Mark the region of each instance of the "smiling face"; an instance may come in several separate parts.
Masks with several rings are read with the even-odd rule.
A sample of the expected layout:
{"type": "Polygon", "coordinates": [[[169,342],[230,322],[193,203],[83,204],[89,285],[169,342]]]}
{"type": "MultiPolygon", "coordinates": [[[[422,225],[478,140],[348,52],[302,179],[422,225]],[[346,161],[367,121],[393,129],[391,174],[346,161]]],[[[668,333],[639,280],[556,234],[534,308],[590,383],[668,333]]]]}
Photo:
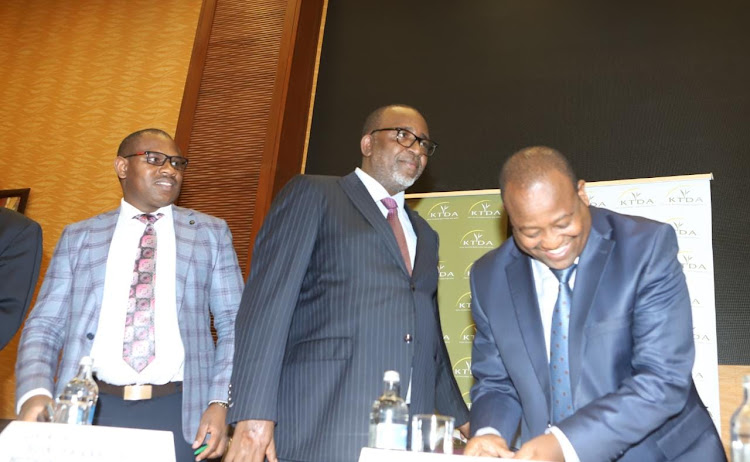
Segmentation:
{"type": "Polygon", "coordinates": [[[588,207],[589,201],[585,191],[585,181],[579,180],[575,188],[568,176],[556,170],[550,170],[547,174],[527,185],[519,185],[509,181],[503,194],[504,204],[513,227],[513,235],[517,246],[524,252],[553,269],[563,269],[572,265],[577,257],[582,253],[588,238],[591,226],[591,215],[588,207]]]}
{"type": "MultiPolygon", "coordinates": [[[[386,130],[364,135],[361,140],[362,160],[362,170],[374,178],[392,195],[405,190],[413,184],[423,172],[427,162],[427,157],[417,141],[411,147],[407,148],[399,144],[396,139],[397,131],[393,130],[386,130]]],[[[397,106],[386,108],[380,117],[375,129],[388,128],[403,128],[409,130],[419,137],[429,139],[429,134],[427,124],[423,117],[414,109],[397,106]]]]}
{"type": "MultiPolygon", "coordinates": [[[[124,198],[129,203],[144,213],[151,213],[162,207],[172,204],[179,195],[183,178],[182,172],[175,170],[168,161],[161,166],[152,165],[147,163],[145,156],[135,156],[126,158],[118,156],[115,160],[115,169],[120,180],[124,198]]],[[[145,151],[155,151],[163,153],[169,156],[180,156],[179,150],[173,140],[165,136],[151,133],[144,133],[132,143],[132,152],[125,153],[127,155],[145,151]]]]}

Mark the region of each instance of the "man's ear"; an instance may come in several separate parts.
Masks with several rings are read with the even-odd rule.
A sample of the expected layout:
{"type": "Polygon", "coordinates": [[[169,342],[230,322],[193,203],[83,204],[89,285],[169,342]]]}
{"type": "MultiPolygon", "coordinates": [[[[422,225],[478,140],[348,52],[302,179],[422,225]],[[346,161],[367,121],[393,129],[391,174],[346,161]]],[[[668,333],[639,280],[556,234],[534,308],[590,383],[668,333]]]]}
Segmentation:
{"type": "Polygon", "coordinates": [[[116,156],[114,163],[114,167],[118,177],[121,181],[127,177],[128,161],[124,158],[120,156],[116,156]]]}
{"type": "Polygon", "coordinates": [[[583,180],[579,180],[578,182],[577,189],[577,193],[579,197],[586,206],[590,206],[590,201],[587,194],[585,187],[585,181],[583,180]]]}
{"type": "Polygon", "coordinates": [[[372,153],[372,136],[366,133],[361,139],[360,144],[362,155],[365,157],[369,157],[372,153]]]}

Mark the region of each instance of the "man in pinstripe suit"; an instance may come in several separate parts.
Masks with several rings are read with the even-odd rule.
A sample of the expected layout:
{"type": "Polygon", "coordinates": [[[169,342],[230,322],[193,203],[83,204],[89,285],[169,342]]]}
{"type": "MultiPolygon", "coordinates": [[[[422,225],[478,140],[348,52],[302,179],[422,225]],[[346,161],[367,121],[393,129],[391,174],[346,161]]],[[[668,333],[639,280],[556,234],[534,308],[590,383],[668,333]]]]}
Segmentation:
{"type": "Polygon", "coordinates": [[[383,371],[390,369],[399,371],[412,414],[437,412],[454,416],[462,431],[467,431],[468,414],[452,373],[442,336],[436,300],[438,251],[438,237],[425,220],[404,206],[404,191],[419,177],[436,146],[430,139],[425,119],[412,107],[397,105],[376,109],[366,120],[361,140],[362,166],[343,178],[301,175],[293,179],[277,196],[256,241],[251,274],[244,291],[236,326],[236,353],[230,391],[229,422],[238,424],[225,461],[262,461],[266,456],[270,461],[355,462],[368,437],[369,411],[374,399],[381,394],[383,371]],[[395,200],[405,245],[399,246],[394,229],[386,219],[388,211],[382,200],[395,200]]]}
{"type": "Polygon", "coordinates": [[[170,136],[161,130],[145,129],[127,136],[121,144],[114,165],[124,194],[120,208],[68,226],[59,240],[36,304],[22,333],[16,367],[16,393],[20,418],[32,421],[75,374],[81,356],[93,356],[100,394],[94,424],[173,431],[177,461],[195,460],[192,449],[207,441],[208,446],[198,460],[220,456],[226,446],[226,410],[234,344],[234,323],[242,289],[242,279],[228,227],[223,220],[172,205],[178,196],[187,162],[170,136]],[[124,360],[126,317],[132,318],[128,307],[134,300],[135,284],[143,283],[142,270],[137,268],[138,282],[133,282],[136,250],[142,251],[148,225],[155,231],[155,270],[150,270],[148,281],[154,311],[144,316],[153,319],[152,353],[146,366],[138,369],[124,360]],[[215,346],[211,331],[211,314],[219,339],[215,346]],[[149,225],[144,213],[155,220],[149,225]]]}

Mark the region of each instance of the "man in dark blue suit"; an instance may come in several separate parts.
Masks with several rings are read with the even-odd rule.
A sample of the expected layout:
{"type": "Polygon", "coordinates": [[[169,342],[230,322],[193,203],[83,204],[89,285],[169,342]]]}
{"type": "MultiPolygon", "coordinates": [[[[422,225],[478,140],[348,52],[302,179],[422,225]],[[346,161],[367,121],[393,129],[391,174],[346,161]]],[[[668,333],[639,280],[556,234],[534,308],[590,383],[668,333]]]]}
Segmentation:
{"type": "Polygon", "coordinates": [[[456,425],[467,431],[468,413],[452,374],[441,331],[436,299],[438,252],[438,237],[425,220],[404,205],[404,192],[423,171],[436,146],[420,113],[411,107],[396,105],[377,109],[366,119],[361,139],[362,166],[343,178],[302,175],[291,180],[277,196],[256,240],[251,273],[246,286],[236,324],[236,354],[231,385],[229,421],[238,424],[225,461],[268,461],[353,462],[368,441],[369,412],[373,402],[382,392],[382,379],[385,369],[400,372],[402,396],[407,396],[412,414],[438,412],[456,417],[456,425]]]}
{"type": "Polygon", "coordinates": [[[697,393],[691,375],[694,358],[690,299],[679,260],[676,235],[669,225],[590,206],[583,181],[576,178],[567,160],[559,152],[542,146],[521,150],[506,161],[500,176],[502,198],[513,228],[513,238],[475,262],[471,274],[473,316],[477,329],[472,355],[472,370],[477,381],[472,391],[471,427],[475,434],[466,449],[466,454],[568,462],[723,461],[726,457],[712,420],[697,393]],[[521,448],[511,452],[508,443],[516,441],[521,448]]]}
{"type": "Polygon", "coordinates": [[[42,231],[40,226],[34,221],[12,210],[0,206],[0,350],[8,344],[22,324],[32,298],[39,274],[42,252],[42,231]]]}

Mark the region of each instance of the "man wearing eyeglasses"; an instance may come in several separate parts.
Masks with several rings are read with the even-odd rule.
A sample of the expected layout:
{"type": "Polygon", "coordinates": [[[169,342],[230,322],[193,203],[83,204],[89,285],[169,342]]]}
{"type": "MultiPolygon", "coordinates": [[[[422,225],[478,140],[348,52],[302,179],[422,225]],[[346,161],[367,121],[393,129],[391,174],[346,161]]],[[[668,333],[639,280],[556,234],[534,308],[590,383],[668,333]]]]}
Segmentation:
{"type": "Polygon", "coordinates": [[[205,442],[208,446],[197,459],[220,457],[226,446],[226,412],[234,346],[234,324],[243,284],[229,229],[223,220],[173,205],[178,196],[188,161],[168,134],[153,128],[132,133],[121,142],[114,164],[124,195],[119,208],[66,227],[58,243],[36,304],[26,323],[20,342],[16,368],[17,409],[21,420],[34,421],[76,373],[82,356],[92,356],[100,395],[93,424],[173,431],[177,461],[194,460],[193,450],[205,442]],[[211,316],[218,338],[215,346],[211,331],[211,316]]]}
{"type": "Polygon", "coordinates": [[[368,442],[369,411],[374,400],[381,394],[384,370],[400,372],[402,396],[409,402],[410,414],[439,413],[456,417],[456,425],[467,431],[468,413],[454,379],[443,340],[436,300],[438,252],[438,236],[421,217],[404,206],[404,192],[422,173],[437,144],[430,139],[427,124],[417,109],[397,104],[375,110],[365,122],[360,143],[362,166],[343,178],[301,175],[291,180],[277,196],[256,240],[251,274],[244,291],[236,326],[236,352],[230,392],[229,422],[237,424],[225,461],[278,461],[352,462],[368,442]]]}

